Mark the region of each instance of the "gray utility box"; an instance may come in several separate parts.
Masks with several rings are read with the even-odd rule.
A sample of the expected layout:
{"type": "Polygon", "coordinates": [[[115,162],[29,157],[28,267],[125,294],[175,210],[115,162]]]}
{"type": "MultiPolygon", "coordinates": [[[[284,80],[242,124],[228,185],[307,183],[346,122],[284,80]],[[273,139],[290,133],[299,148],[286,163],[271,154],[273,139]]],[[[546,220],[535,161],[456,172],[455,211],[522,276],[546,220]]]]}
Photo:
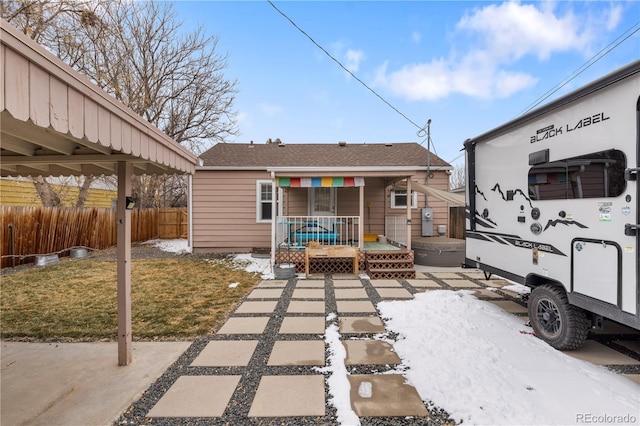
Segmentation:
{"type": "Polygon", "coordinates": [[[421,236],[433,236],[433,208],[422,208],[421,213],[422,231],[421,236]]]}

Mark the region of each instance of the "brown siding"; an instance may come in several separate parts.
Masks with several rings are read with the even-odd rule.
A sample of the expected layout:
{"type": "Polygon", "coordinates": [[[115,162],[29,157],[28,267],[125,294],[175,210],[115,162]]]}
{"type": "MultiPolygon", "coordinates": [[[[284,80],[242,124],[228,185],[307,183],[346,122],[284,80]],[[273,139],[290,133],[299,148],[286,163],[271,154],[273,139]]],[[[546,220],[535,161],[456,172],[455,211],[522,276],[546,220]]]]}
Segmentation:
{"type": "MultiPolygon", "coordinates": [[[[248,251],[256,247],[270,247],[271,223],[256,223],[256,180],[270,180],[270,173],[258,171],[209,171],[199,170],[193,177],[193,243],[195,252],[237,252],[248,251]]],[[[406,209],[390,209],[390,187],[385,187],[386,177],[367,177],[365,181],[364,198],[364,233],[384,234],[385,215],[393,215],[406,216],[406,209]]],[[[289,188],[283,191],[282,214],[292,216],[308,216],[308,188],[289,188]]],[[[355,216],[359,214],[359,188],[337,188],[338,205],[337,216],[355,216]]],[[[428,203],[434,210],[434,234],[440,224],[448,225],[448,207],[446,203],[433,198],[428,203]]],[[[425,195],[419,193],[417,209],[412,209],[412,237],[419,237],[421,233],[421,208],[425,206],[425,195]]],[[[442,190],[448,190],[448,175],[444,172],[434,172],[434,176],[429,179],[429,185],[442,190]]],[[[424,174],[412,176],[415,181],[424,182],[424,174]]]]}
{"type": "Polygon", "coordinates": [[[249,251],[255,247],[270,247],[271,223],[256,223],[256,181],[270,179],[270,175],[266,172],[254,171],[199,171],[193,177],[193,243],[195,252],[209,251],[214,252],[238,252],[249,251]]]}

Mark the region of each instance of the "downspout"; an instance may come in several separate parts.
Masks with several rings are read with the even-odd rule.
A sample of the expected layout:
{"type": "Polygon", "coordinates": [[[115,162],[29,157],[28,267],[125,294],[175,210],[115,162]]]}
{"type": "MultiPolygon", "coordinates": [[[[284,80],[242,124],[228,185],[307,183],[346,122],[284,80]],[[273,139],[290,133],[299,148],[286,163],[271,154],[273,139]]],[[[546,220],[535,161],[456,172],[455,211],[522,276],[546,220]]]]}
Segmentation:
{"type": "Polygon", "coordinates": [[[406,245],[408,250],[411,250],[411,240],[412,218],[412,201],[413,197],[411,195],[411,180],[409,175],[407,178],[407,186],[406,190],[407,196],[407,210],[406,214],[407,214],[406,245]]]}
{"type": "Polygon", "coordinates": [[[193,253],[193,204],[192,206],[193,200],[193,191],[192,193],[193,184],[192,180],[194,175],[190,174],[188,176],[188,192],[187,197],[188,219],[187,252],[193,253]]]}
{"type": "Polygon", "coordinates": [[[364,197],[365,199],[364,192],[364,186],[359,186],[359,222],[360,224],[358,228],[358,232],[359,250],[364,252],[364,197]]]}
{"type": "Polygon", "coordinates": [[[271,238],[271,267],[273,273],[273,266],[275,265],[276,245],[276,234],[277,212],[277,190],[275,176],[275,172],[271,170],[272,190],[272,215],[271,238]]]}

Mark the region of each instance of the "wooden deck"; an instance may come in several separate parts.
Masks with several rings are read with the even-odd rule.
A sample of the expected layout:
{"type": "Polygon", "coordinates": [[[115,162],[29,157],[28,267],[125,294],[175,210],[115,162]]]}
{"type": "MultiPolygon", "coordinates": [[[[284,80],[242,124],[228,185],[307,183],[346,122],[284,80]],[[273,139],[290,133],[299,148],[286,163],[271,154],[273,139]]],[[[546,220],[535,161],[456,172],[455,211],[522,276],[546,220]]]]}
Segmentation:
{"type": "MultiPolygon", "coordinates": [[[[296,249],[279,249],[276,253],[276,263],[294,263],[296,267],[296,273],[317,274],[352,274],[365,273],[372,279],[408,279],[415,278],[414,261],[414,254],[413,250],[402,249],[385,243],[365,243],[365,251],[357,250],[357,270],[354,270],[354,256],[345,257],[339,256],[331,257],[327,251],[327,256],[307,257],[304,248],[296,249]],[[373,245],[367,247],[367,244],[373,245]]],[[[331,247],[321,245],[317,247],[331,247]]]]}

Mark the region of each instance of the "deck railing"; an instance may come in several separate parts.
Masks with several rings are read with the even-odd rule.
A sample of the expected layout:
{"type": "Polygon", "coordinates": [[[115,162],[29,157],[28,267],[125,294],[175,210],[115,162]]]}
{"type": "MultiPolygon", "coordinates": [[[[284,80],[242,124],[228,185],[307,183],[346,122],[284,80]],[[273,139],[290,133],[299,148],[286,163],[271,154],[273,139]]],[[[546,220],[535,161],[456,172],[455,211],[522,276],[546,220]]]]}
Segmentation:
{"type": "Polygon", "coordinates": [[[359,227],[360,220],[358,216],[280,216],[277,218],[276,233],[276,242],[278,248],[301,248],[307,246],[309,242],[316,241],[325,245],[358,245],[359,227]]]}
{"type": "Polygon", "coordinates": [[[385,216],[385,234],[388,239],[402,245],[407,246],[407,216],[393,215],[391,216],[385,216]]]}

